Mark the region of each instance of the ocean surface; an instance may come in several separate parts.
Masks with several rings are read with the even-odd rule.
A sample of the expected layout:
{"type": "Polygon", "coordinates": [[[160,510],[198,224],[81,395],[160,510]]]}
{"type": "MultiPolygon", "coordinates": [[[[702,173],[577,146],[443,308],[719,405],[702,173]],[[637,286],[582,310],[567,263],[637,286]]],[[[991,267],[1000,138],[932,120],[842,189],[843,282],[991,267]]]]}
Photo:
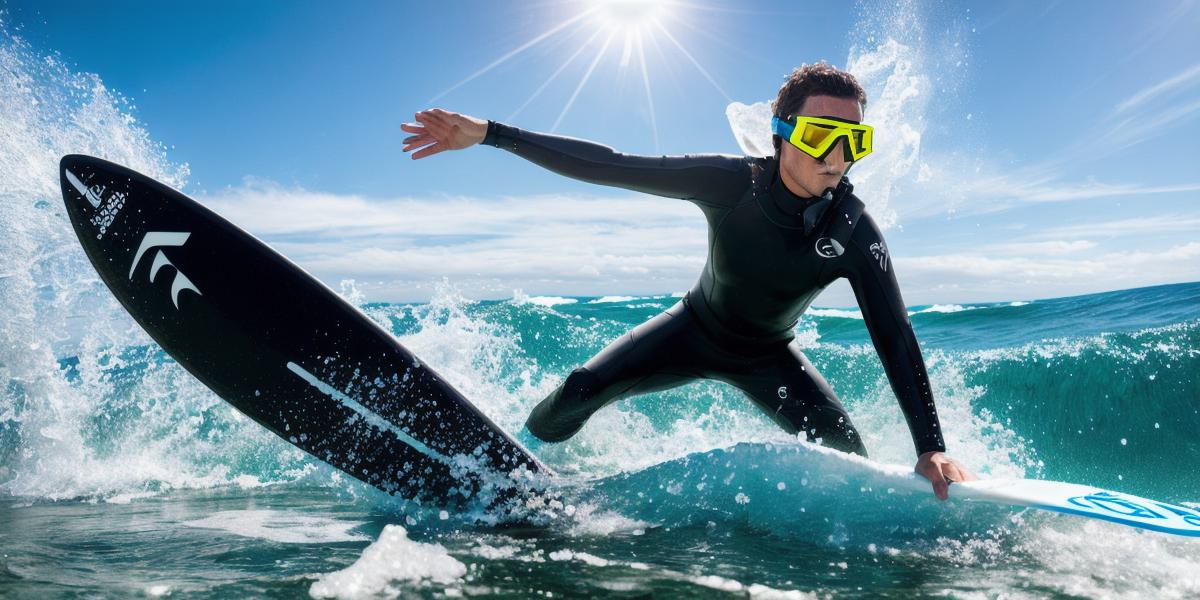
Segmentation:
{"type": "MultiPolygon", "coordinates": [[[[131,595],[364,597],[540,596],[669,594],[690,597],[971,597],[1190,596],[1200,593],[1200,542],[1056,514],[934,499],[927,490],[905,488],[900,474],[915,458],[907,430],[856,310],[818,308],[797,327],[807,353],[842,396],[873,457],[867,462],[787,437],[734,390],[717,383],[699,383],[618,403],[600,413],[569,443],[543,446],[522,431],[521,440],[564,476],[553,501],[529,503],[527,523],[494,523],[477,507],[460,514],[390,498],[303,454],[234,411],[133,330],[126,344],[90,346],[78,354],[29,361],[30,342],[6,337],[0,428],[0,591],[19,596],[131,595]]],[[[1199,497],[1200,282],[1065,298],[970,305],[910,307],[926,354],[950,452],[982,475],[1033,477],[1085,483],[1195,507],[1199,497]]],[[[676,302],[674,296],[604,298],[519,297],[503,301],[470,302],[445,287],[430,304],[368,304],[363,307],[508,430],[519,433],[526,412],[571,370],[620,334],[676,302]]]]}
{"type": "MultiPolygon", "coordinates": [[[[497,522],[479,506],[453,512],[389,497],[309,457],[236,412],[172,361],[125,314],[88,265],[62,211],[56,167],[60,155],[78,151],[103,156],[183,189],[189,176],[131,115],[130,103],[94,75],[77,73],[5,32],[0,38],[0,434],[0,597],[515,597],[872,598],[1200,597],[1200,542],[1065,515],[935,499],[929,491],[903,485],[915,459],[909,432],[855,308],[814,308],[797,326],[797,338],[845,403],[872,456],[868,461],[821,449],[785,435],[737,391],[708,381],[624,401],[603,410],[568,444],[542,445],[521,430],[527,412],[571,371],[615,338],[678,301],[673,294],[649,297],[514,297],[497,301],[471,301],[446,281],[427,304],[364,303],[351,284],[341,290],[562,475],[552,498],[530,501],[523,522],[497,522]]],[[[1065,298],[909,307],[925,355],[950,454],[984,477],[1030,477],[1083,483],[1194,507],[1200,498],[1200,283],[1183,283],[1065,298]]]]}

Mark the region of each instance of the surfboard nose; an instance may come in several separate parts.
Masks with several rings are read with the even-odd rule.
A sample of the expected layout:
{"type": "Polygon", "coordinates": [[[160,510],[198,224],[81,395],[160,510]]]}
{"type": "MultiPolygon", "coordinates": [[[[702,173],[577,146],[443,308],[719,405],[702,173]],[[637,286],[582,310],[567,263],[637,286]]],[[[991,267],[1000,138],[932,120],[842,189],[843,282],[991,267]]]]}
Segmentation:
{"type": "Polygon", "coordinates": [[[84,182],[86,178],[84,166],[87,160],[95,160],[85,155],[77,154],[69,154],[62,157],[59,164],[61,189],[68,213],[74,215],[79,211],[87,207],[94,209],[98,208],[99,200],[96,193],[90,190],[90,186],[84,182]]]}
{"type": "Polygon", "coordinates": [[[68,154],[61,157],[59,165],[60,176],[64,184],[68,184],[67,173],[73,173],[77,179],[83,170],[86,164],[90,162],[94,164],[97,161],[101,159],[82,154],[68,154]]]}
{"type": "Polygon", "coordinates": [[[96,158],[81,154],[68,154],[61,157],[59,165],[61,170],[67,169],[73,166],[77,166],[81,161],[88,160],[97,160],[96,158]]]}

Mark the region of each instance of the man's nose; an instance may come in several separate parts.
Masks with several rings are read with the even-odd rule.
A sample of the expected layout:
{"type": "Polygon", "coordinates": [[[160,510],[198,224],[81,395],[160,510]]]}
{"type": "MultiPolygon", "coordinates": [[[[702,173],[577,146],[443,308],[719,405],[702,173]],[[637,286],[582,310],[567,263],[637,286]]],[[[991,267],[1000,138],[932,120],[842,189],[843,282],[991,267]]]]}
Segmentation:
{"type": "Polygon", "coordinates": [[[846,141],[844,137],[840,137],[833,145],[828,153],[822,161],[828,166],[836,168],[841,168],[846,164],[845,155],[845,145],[846,141]]]}

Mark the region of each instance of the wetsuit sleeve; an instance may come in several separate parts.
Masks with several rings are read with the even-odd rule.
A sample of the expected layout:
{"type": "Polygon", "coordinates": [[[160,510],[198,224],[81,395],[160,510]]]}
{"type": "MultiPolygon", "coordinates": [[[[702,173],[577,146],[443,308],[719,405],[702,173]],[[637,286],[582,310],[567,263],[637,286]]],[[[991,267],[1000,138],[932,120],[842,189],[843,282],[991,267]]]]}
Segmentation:
{"type": "Polygon", "coordinates": [[[655,195],[692,201],[701,204],[722,206],[736,203],[751,182],[749,161],[743,156],[712,154],[669,156],[650,156],[619,153],[610,147],[587,140],[524,130],[494,121],[489,120],[487,134],[482,143],[504,149],[556,173],[586,182],[623,188],[655,195]]]}
{"type": "Polygon", "coordinates": [[[918,455],[930,451],[946,451],[924,361],[902,298],[885,242],[871,217],[864,212],[856,225],[845,254],[847,273],[871,337],[908,424],[918,455]]]}

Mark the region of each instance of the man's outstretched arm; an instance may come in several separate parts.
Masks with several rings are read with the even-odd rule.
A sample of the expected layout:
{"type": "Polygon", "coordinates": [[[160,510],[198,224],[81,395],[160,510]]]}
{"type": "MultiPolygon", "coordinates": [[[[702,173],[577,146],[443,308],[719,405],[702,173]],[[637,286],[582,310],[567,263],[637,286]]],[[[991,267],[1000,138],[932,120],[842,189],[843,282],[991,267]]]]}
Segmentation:
{"type": "Polygon", "coordinates": [[[438,109],[416,113],[416,119],[424,125],[402,125],[403,130],[417,134],[405,139],[406,149],[432,144],[412,155],[415,160],[447,149],[457,149],[480,143],[504,149],[556,173],[587,182],[618,187],[660,196],[690,200],[704,204],[722,204],[736,201],[750,183],[750,167],[744,156],[709,154],[673,156],[651,156],[624,154],[604,145],[582,139],[524,130],[494,121],[487,121],[438,109]]]}
{"type": "Polygon", "coordinates": [[[973,475],[955,461],[944,455],[945,446],[924,361],[908,316],[885,242],[871,217],[864,213],[856,225],[844,257],[849,278],[873,342],[908,424],[918,456],[917,471],[931,480],[936,495],[943,500],[947,497],[947,478],[954,481],[974,479],[973,475]]]}

